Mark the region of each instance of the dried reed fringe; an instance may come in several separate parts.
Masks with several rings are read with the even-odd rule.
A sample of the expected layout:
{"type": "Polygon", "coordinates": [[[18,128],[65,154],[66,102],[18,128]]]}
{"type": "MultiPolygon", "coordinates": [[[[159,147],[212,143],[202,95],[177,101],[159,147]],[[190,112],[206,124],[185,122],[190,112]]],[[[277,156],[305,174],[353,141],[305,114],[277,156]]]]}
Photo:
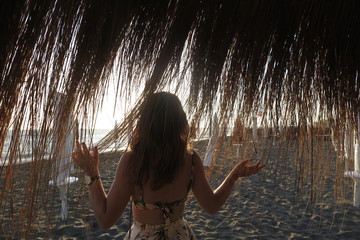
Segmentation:
{"type": "MultiPolygon", "coordinates": [[[[13,207],[12,196],[15,186],[15,165],[21,160],[20,143],[26,141],[32,149],[32,162],[23,199],[19,199],[21,206],[7,219],[2,215],[0,222],[9,221],[14,228],[7,228],[9,238],[16,236],[30,238],[33,233],[31,221],[37,222],[36,212],[43,200],[38,191],[51,192],[46,186],[50,177],[47,173],[56,157],[56,153],[48,158],[52,161],[41,161],[51,149],[49,145],[54,135],[52,131],[56,107],[55,92],[62,92],[67,96],[61,107],[61,122],[72,112],[82,129],[91,129],[95,124],[93,118],[101,106],[111,75],[115,73],[120,77],[116,85],[119,100],[133,98],[133,89],[143,87],[138,103],[142,102],[148,94],[173,84],[178,94],[185,88],[187,113],[193,126],[199,126],[199,122],[207,124],[214,113],[218,113],[223,133],[239,117],[243,126],[250,126],[251,117],[262,110],[264,118],[271,122],[274,136],[282,121],[284,139],[295,137],[300,144],[295,165],[298,173],[297,187],[302,190],[311,178],[312,200],[315,193],[322,162],[313,161],[317,146],[313,141],[314,132],[324,126],[313,127],[314,120],[328,122],[338,145],[338,152],[335,197],[342,197],[344,157],[344,127],[349,122],[351,129],[357,129],[356,120],[359,105],[360,19],[360,2],[356,0],[348,1],[287,1],[283,0],[269,1],[196,1],[192,0],[176,1],[97,1],[13,0],[0,3],[0,148],[3,155],[9,155],[9,164],[1,169],[2,186],[0,208],[13,207]],[[10,128],[13,132],[9,150],[4,148],[4,142],[10,128]],[[20,132],[26,128],[30,133],[27,140],[20,132]]],[[[139,115],[136,107],[120,125],[98,144],[103,150],[115,141],[122,142],[139,115]]],[[[55,134],[61,139],[67,134],[65,129],[55,134]]],[[[244,130],[243,141],[251,139],[251,135],[244,130]]]]}

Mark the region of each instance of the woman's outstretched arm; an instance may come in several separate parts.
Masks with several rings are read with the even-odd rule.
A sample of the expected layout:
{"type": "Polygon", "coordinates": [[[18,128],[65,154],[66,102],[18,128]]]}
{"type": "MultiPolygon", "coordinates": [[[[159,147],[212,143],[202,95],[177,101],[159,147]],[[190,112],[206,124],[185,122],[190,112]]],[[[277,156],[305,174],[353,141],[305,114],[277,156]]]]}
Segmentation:
{"type": "MultiPolygon", "coordinates": [[[[114,225],[122,214],[130,198],[131,193],[129,159],[130,153],[124,153],[117,167],[115,178],[109,191],[106,195],[101,179],[102,178],[96,180],[89,185],[89,194],[93,209],[99,224],[103,228],[107,229],[114,225]]],[[[92,176],[99,176],[99,171],[98,167],[99,163],[98,151],[96,147],[94,148],[93,153],[90,153],[87,147],[84,143],[80,144],[76,141],[76,150],[72,156],[75,162],[80,168],[84,170],[85,175],[92,176]]]]}
{"type": "Polygon", "coordinates": [[[238,178],[243,177],[249,176],[255,174],[265,166],[259,163],[259,162],[253,165],[249,165],[250,159],[236,165],[223,182],[214,192],[206,179],[203,164],[198,154],[194,150],[194,159],[195,169],[194,180],[192,188],[195,197],[200,205],[206,212],[210,214],[214,214],[221,208],[228,198],[235,183],[238,178]]]}

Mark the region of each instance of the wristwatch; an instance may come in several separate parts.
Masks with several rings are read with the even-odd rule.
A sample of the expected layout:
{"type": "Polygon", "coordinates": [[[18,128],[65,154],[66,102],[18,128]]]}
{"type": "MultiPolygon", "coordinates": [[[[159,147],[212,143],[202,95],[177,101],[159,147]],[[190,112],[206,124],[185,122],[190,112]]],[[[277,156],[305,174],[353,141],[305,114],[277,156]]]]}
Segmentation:
{"type": "Polygon", "coordinates": [[[99,175],[91,176],[85,175],[85,183],[89,186],[95,181],[101,178],[100,177],[99,175]]]}

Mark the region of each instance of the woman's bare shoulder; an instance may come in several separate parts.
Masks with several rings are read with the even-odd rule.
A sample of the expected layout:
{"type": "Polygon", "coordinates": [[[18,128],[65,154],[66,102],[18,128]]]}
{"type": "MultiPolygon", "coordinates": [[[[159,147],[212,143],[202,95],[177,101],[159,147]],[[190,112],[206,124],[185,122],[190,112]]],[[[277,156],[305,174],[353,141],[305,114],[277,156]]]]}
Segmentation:
{"type": "Polygon", "coordinates": [[[132,157],[134,154],[135,153],[131,150],[128,150],[124,152],[122,156],[122,158],[128,159],[132,157]]]}
{"type": "Polygon", "coordinates": [[[122,155],[119,162],[118,166],[122,168],[123,169],[129,170],[131,165],[132,157],[134,153],[131,151],[125,151],[122,155]]]}

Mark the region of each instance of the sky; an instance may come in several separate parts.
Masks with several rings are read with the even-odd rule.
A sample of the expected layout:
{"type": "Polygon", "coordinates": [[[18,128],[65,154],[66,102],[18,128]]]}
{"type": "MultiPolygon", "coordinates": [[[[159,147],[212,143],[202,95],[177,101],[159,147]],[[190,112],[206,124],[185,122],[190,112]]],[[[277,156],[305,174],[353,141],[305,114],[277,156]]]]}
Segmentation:
{"type": "Polygon", "coordinates": [[[124,118],[126,114],[130,112],[134,105],[137,97],[133,96],[132,98],[127,100],[116,98],[115,86],[111,82],[108,89],[108,93],[105,95],[102,107],[98,113],[96,122],[95,127],[97,129],[111,129],[115,127],[115,123],[119,124],[124,118]]]}
{"type": "Polygon", "coordinates": [[[121,106],[117,106],[116,111],[114,111],[115,103],[115,95],[116,94],[112,93],[107,95],[106,94],[102,108],[99,112],[97,116],[97,120],[95,126],[96,129],[110,129],[114,128],[115,124],[115,122],[119,123],[123,117],[125,113],[125,108],[124,110],[121,106]]]}

